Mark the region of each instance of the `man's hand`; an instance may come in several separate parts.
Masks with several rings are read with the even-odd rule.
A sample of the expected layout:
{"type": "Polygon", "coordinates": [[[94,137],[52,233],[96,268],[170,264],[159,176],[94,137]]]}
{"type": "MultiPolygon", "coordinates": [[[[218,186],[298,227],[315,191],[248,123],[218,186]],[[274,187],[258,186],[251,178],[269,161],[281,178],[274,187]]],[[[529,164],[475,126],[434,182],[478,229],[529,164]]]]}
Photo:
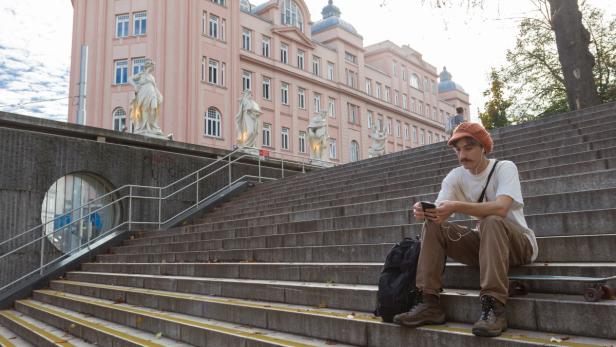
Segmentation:
{"type": "Polygon", "coordinates": [[[425,216],[420,202],[416,202],[412,207],[414,216],[418,221],[423,221],[425,218],[425,216]]]}
{"type": "Polygon", "coordinates": [[[424,214],[427,219],[439,225],[446,221],[452,214],[456,212],[457,205],[455,201],[442,201],[436,209],[430,209],[426,210],[424,214]]]}

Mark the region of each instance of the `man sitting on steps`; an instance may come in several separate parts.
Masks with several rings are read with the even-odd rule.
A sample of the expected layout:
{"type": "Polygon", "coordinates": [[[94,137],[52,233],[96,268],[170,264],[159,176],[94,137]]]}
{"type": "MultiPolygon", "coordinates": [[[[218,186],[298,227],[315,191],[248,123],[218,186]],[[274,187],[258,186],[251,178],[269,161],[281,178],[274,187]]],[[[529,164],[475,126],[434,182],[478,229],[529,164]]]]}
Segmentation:
{"type": "Polygon", "coordinates": [[[480,283],[481,315],[473,327],[473,333],[478,336],[498,336],[507,329],[505,306],[508,296],[508,267],[530,263],[536,259],[538,252],[537,242],[533,231],[528,228],[523,213],[523,201],[517,167],[512,161],[498,161],[485,157],[492,151],[493,143],[489,133],[479,124],[467,122],[457,126],[448,142],[449,146],[454,148],[461,166],[452,170],[445,178],[435,204],[437,208],[423,211],[419,202],[414,205],[413,210],[416,219],[425,221],[416,279],[416,284],[421,293],[419,302],[407,312],[395,316],[394,321],[405,326],[415,327],[428,324],[445,324],[445,313],[440,305],[439,294],[442,290],[442,277],[446,256],[468,265],[479,267],[480,283]],[[479,219],[478,227],[472,230],[446,221],[453,213],[463,213],[479,219]]]}

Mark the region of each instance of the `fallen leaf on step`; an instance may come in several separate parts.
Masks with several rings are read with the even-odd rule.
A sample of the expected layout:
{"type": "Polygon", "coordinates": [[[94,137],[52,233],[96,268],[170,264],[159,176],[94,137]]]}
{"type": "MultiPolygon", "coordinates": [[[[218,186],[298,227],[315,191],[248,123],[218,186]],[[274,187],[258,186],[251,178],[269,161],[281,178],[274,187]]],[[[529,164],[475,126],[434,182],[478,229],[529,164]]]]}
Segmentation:
{"type": "Polygon", "coordinates": [[[125,303],[125,302],[124,298],[117,298],[114,300],[114,304],[120,304],[125,303]]]}
{"type": "Polygon", "coordinates": [[[327,306],[328,305],[324,302],[322,302],[318,304],[317,307],[318,308],[326,308],[327,306]]]}
{"type": "Polygon", "coordinates": [[[72,324],[68,327],[71,329],[75,329],[76,328],[76,324],[72,323],[74,324],[72,324]]]}
{"type": "Polygon", "coordinates": [[[346,318],[350,319],[354,319],[355,317],[355,313],[352,313],[348,315],[347,316],[346,318]]]}
{"type": "Polygon", "coordinates": [[[162,336],[162,332],[159,332],[154,336],[158,339],[160,339],[162,336]]]}
{"type": "Polygon", "coordinates": [[[561,343],[562,341],[563,340],[555,337],[552,337],[550,340],[550,342],[561,343]]]}

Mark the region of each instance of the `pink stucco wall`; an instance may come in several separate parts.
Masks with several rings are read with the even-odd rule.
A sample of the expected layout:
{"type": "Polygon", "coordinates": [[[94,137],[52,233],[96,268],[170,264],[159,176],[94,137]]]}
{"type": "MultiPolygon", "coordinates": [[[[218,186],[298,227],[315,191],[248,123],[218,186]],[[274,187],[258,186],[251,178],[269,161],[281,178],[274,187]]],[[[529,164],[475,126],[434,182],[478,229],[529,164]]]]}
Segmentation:
{"type": "MultiPolygon", "coordinates": [[[[74,14],[70,87],[70,95],[78,95],[80,45],[89,45],[89,58],[86,113],[87,125],[113,129],[112,112],[120,106],[128,113],[133,91],[129,85],[114,85],[114,60],[128,59],[130,76],[132,58],[141,57],[152,59],[156,64],[155,78],[164,97],[161,125],[165,133],[173,133],[175,140],[228,149],[234,145],[234,118],[242,89],[242,71],[252,72],[252,95],[264,112],[259,121],[273,125],[271,150],[308,157],[308,153],[299,153],[298,131],[305,131],[310,116],[314,113],[313,98],[316,92],[321,95],[321,109],[327,109],[329,97],[335,99],[335,117],[329,117],[329,136],[336,140],[337,156],[333,161],[347,163],[350,159],[350,143],[354,140],[360,144],[360,158],[367,158],[371,131],[368,127],[368,112],[372,112],[375,126],[378,118],[382,118],[385,126],[391,121],[392,127],[388,140],[388,152],[421,146],[411,138],[413,127],[444,139],[444,116],[455,113],[455,106],[462,105],[468,110],[468,95],[457,93],[438,95],[429,88],[416,89],[409,85],[409,74],[416,73],[423,84],[424,79],[437,83],[437,69],[423,60],[420,54],[409,47],[400,47],[388,41],[365,47],[362,38],[339,27],[332,27],[311,36],[310,14],[302,0],[295,0],[304,16],[304,31],[282,25],[278,1],[274,0],[260,13],[243,13],[237,0],[227,0],[226,5],[220,5],[208,0],[125,0],[103,1],[73,0],[74,14]],[[225,64],[224,85],[214,85],[201,80],[202,57],[225,64]],[[222,131],[219,139],[204,135],[204,114],[212,105],[222,113],[222,131]],[[224,39],[214,39],[202,31],[204,13],[206,21],[213,14],[226,21],[224,39]],[[144,36],[133,36],[133,13],[141,11],[147,12],[147,30],[144,36]],[[116,38],[116,17],[119,13],[130,15],[128,37],[116,38]],[[411,99],[437,109],[437,117],[411,109],[411,99]],[[271,78],[271,101],[262,98],[262,81],[264,76],[271,78]],[[281,127],[290,128],[290,150],[281,149],[281,127]],[[252,50],[241,49],[243,28],[251,30],[252,50]],[[356,123],[349,122],[347,103],[359,106],[359,114],[356,123]],[[269,59],[261,54],[261,39],[264,35],[271,38],[269,59]],[[282,105],[280,88],[283,82],[289,84],[289,105],[282,105]],[[297,87],[306,89],[305,110],[298,107],[297,87]],[[280,62],[280,43],[289,45],[288,64],[280,62]],[[320,57],[321,69],[319,77],[312,73],[312,55],[320,57]],[[356,86],[347,85],[346,69],[357,73],[356,86]],[[296,66],[298,50],[305,51],[304,71],[296,66]],[[334,80],[327,80],[327,62],[335,63],[334,80]],[[357,56],[357,63],[345,60],[345,51],[357,56]],[[382,85],[382,99],[376,98],[376,82],[382,85]],[[385,85],[391,89],[391,101],[385,101],[385,85]],[[366,92],[366,78],[371,81],[371,95],[366,92]],[[396,122],[401,124],[401,137],[396,136],[396,122]],[[399,92],[399,104],[394,104],[394,91],[399,92]],[[402,107],[402,94],[407,96],[407,108],[402,107]],[[409,138],[405,139],[405,126],[409,126],[409,138]],[[394,60],[397,67],[397,75],[392,74],[394,60]],[[402,69],[408,71],[403,81],[402,69]]],[[[76,122],[77,105],[76,101],[69,104],[69,122],[76,122]]]]}

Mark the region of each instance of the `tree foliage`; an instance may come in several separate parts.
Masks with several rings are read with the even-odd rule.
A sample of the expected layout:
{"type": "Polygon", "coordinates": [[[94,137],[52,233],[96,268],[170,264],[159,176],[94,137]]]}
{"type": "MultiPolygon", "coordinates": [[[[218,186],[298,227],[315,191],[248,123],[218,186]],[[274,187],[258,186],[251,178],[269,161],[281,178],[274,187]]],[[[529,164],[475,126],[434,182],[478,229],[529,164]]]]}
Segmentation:
{"type": "Polygon", "coordinates": [[[484,127],[488,130],[509,125],[510,121],[508,120],[506,111],[510,107],[512,103],[510,99],[505,99],[503,93],[503,82],[502,82],[498,72],[494,69],[492,69],[490,75],[491,87],[484,92],[483,95],[490,98],[486,103],[484,107],[484,112],[479,112],[479,117],[484,127]]]}
{"type": "MultiPolygon", "coordinates": [[[[506,56],[507,64],[499,70],[503,80],[504,88],[512,99],[509,119],[517,123],[569,110],[565,83],[557,50],[555,37],[548,14],[538,18],[529,18],[522,20],[519,26],[519,33],[515,47],[507,52],[506,56]]],[[[591,40],[589,50],[595,58],[595,64],[593,68],[593,74],[601,102],[616,101],[616,19],[606,22],[602,11],[588,6],[582,6],[584,25],[589,31],[591,40]]]]}

